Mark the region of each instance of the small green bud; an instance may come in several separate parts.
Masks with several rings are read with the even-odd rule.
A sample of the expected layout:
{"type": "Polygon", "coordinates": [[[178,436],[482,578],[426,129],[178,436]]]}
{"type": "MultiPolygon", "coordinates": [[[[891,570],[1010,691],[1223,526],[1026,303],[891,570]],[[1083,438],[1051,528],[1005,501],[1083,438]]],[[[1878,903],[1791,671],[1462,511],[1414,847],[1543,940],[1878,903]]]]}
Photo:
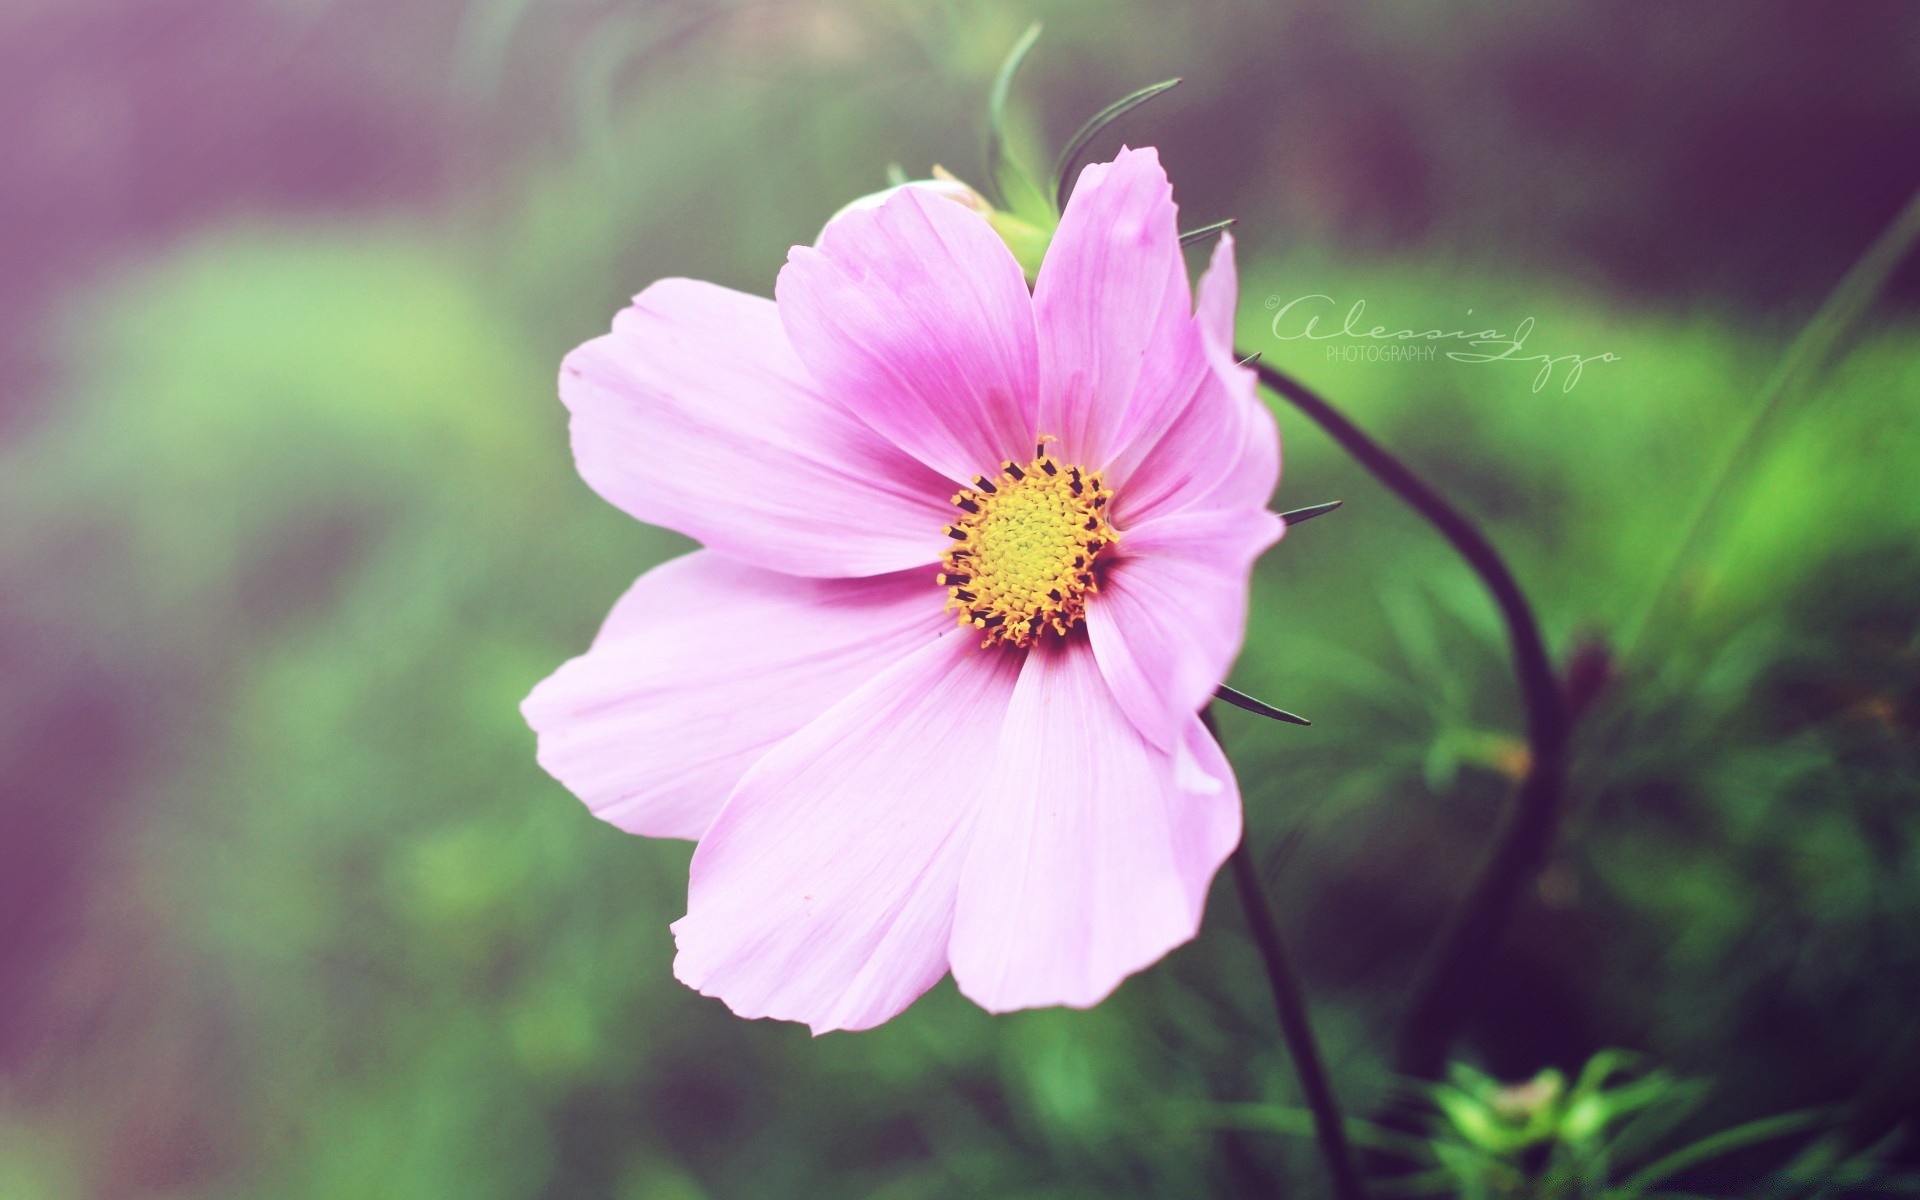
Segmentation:
{"type": "Polygon", "coordinates": [[[1007,245],[1020,265],[1030,286],[1036,279],[1041,262],[1055,230],[1035,225],[1004,211],[991,209],[987,215],[988,221],[1007,245]]]}
{"type": "Polygon", "coordinates": [[[1548,1069],[1542,1071],[1527,1083],[1500,1087],[1490,1098],[1490,1107],[1504,1121],[1518,1125],[1533,1124],[1540,1115],[1556,1105],[1565,1091],[1566,1079],[1559,1071],[1548,1069]]]}
{"type": "Polygon", "coordinates": [[[905,188],[922,189],[950,200],[991,219],[992,207],[980,193],[936,164],[931,179],[903,181],[878,192],[860,197],[846,204],[828,219],[828,226],[847,213],[878,207],[905,188]]]}
{"type": "Polygon", "coordinates": [[[1561,1123],[1561,1137],[1570,1142],[1583,1142],[1593,1139],[1604,1131],[1610,1119],[1608,1107],[1599,1096],[1588,1094],[1581,1097],[1571,1104],[1561,1123]]]}
{"type": "Polygon", "coordinates": [[[836,212],[827,223],[828,227],[846,213],[880,206],[903,188],[919,188],[948,199],[983,216],[1012,252],[1030,285],[1036,279],[1040,264],[1054,232],[1051,225],[1043,226],[996,208],[979,192],[936,164],[929,179],[905,181],[883,190],[853,200],[836,212]]]}

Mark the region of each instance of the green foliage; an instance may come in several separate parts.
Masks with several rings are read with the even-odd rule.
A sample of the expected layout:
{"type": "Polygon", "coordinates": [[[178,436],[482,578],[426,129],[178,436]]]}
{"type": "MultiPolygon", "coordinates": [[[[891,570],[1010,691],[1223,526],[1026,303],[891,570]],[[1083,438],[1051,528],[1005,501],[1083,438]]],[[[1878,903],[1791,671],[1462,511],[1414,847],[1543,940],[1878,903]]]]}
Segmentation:
{"type": "Polygon", "coordinates": [[[988,96],[986,161],[989,179],[995,191],[996,206],[1040,228],[1051,229],[1057,222],[1058,210],[1020,162],[1012,149],[1008,126],[1011,89],[1018,70],[1039,39],[1043,26],[1036,21],[1025,32],[1009,52],[994,80],[988,96]]]}
{"type": "MultiPolygon", "coordinates": [[[[1683,1180],[1714,1183],[1719,1161],[1755,1148],[1770,1148],[1769,1160],[1783,1165],[1759,1181],[1756,1192],[1782,1197],[1824,1194],[1838,1185],[1870,1195],[1904,1195],[1920,1178],[1888,1171],[1879,1159],[1883,1146],[1840,1156],[1822,1155],[1818,1141],[1797,1157],[1786,1153],[1834,1121],[1834,1113],[1809,1109],[1762,1117],[1688,1139],[1677,1137],[1707,1100],[1708,1084],[1647,1065],[1640,1055],[1609,1049],[1592,1057],[1572,1081],[1558,1069],[1546,1068],[1526,1082],[1507,1084],[1464,1063],[1454,1063],[1447,1084],[1408,1086],[1424,1096],[1432,1111],[1428,1136],[1414,1137],[1362,1120],[1348,1120],[1349,1139],[1384,1163],[1372,1191],[1386,1197],[1454,1196],[1467,1200],[1527,1200],[1552,1197],[1615,1200],[1681,1196],[1672,1186],[1683,1180]]],[[[1212,1105],[1195,1111],[1197,1123],[1310,1139],[1315,1135],[1308,1110],[1284,1105],[1212,1105]]]]}
{"type": "Polygon", "coordinates": [[[1635,1056],[1608,1050],[1590,1060],[1571,1084],[1561,1072],[1549,1068],[1523,1084],[1506,1085],[1469,1067],[1455,1064],[1451,1082],[1429,1089],[1440,1121],[1430,1149],[1441,1171],[1449,1177],[1448,1193],[1469,1197],[1571,1196],[1627,1198],[1641,1196],[1684,1170],[1757,1143],[1801,1133],[1819,1124],[1824,1115],[1814,1110],[1753,1121],[1656,1155],[1666,1135],[1700,1107],[1706,1085],[1636,1064],[1635,1056]]]}
{"type": "MultiPolygon", "coordinates": [[[[513,706],[531,683],[580,646],[625,580],[680,545],[614,514],[571,479],[550,367],[457,249],[389,229],[289,227],[216,236],[107,291],[73,334],[86,379],[72,412],[7,479],[32,519],[6,535],[48,622],[110,664],[177,663],[195,682],[165,719],[187,754],[150,774],[123,852],[145,865],[121,894],[156,915],[161,958],[183,965],[150,981],[142,1009],[176,1057],[216,1031],[234,1047],[236,1074],[192,1110],[244,1135],[226,1178],[271,1196],[524,1196],[562,1181],[644,1195],[945,1195],[952,1179],[995,1196],[1190,1195],[1217,1186],[1224,1129],[1181,1114],[1236,1092],[1285,1104],[1292,1088],[1267,1026],[1255,962],[1219,903],[1203,939],[1096,1011],[986,1019],[944,987],[889,1028],[827,1040],[732,1020],[667,977],[686,851],[627,839],[597,824],[537,770],[513,706]],[[105,529],[112,550],[78,589],[62,559],[78,528],[105,529]]],[[[1920,444],[1882,389],[1920,357],[1897,337],[1874,343],[1830,383],[1818,421],[1782,432],[1762,470],[1796,480],[1797,496],[1752,484],[1749,503],[1793,506],[1714,544],[1714,580],[1635,672],[1634,703],[1597,714],[1568,863],[1583,908],[1618,924],[1617,941],[1566,969],[1609,1029],[1651,1028],[1656,1051],[1737,1078],[1776,1111],[1812,1058],[1871,1052],[1838,1026],[1813,1047],[1754,1031],[1751,1004],[1779,960],[1753,951],[1754,913],[1809,925],[1830,958],[1795,965],[1788,993],[1820,1005],[1872,968],[1847,941],[1913,919],[1915,862],[1869,833],[1879,822],[1911,823],[1890,774],[1910,751],[1877,717],[1813,712],[1785,739],[1754,726],[1750,705],[1810,669],[1859,685],[1900,666],[1868,645],[1841,656],[1870,589],[1832,593],[1829,573],[1777,550],[1830,536],[1834,554],[1868,554],[1908,518],[1895,490],[1854,505],[1861,469],[1835,470],[1867,428],[1883,446],[1920,444]]],[[[1308,430],[1289,420],[1289,498],[1351,497],[1340,517],[1294,530],[1262,568],[1241,685],[1312,713],[1311,731],[1224,716],[1261,845],[1310,844],[1285,870],[1286,910],[1310,962],[1348,966],[1314,935],[1322,889],[1362,887],[1342,937],[1380,938],[1396,905],[1432,909],[1468,863],[1515,763],[1501,636],[1472,580],[1308,430]],[[1411,838],[1431,865],[1376,876],[1411,838]]],[[[1633,389],[1658,377],[1671,403],[1735,412],[1726,366],[1750,356],[1734,329],[1577,316],[1571,301],[1557,327],[1632,350],[1619,379],[1543,403],[1520,382],[1458,368],[1425,405],[1395,398],[1366,374],[1303,366],[1470,497],[1531,496],[1496,525],[1560,629],[1593,617],[1623,561],[1660,538],[1633,518],[1685,489],[1647,464],[1633,389]]],[[[1513,1119],[1485,1077],[1462,1077],[1447,1102],[1457,1135],[1434,1152],[1451,1178],[1510,1195],[1512,1163],[1546,1146],[1572,1179],[1605,1157],[1614,1189],[1649,1159],[1616,1143],[1694,1091],[1658,1074],[1564,1085],[1555,1103],[1513,1119]]],[[[1356,1112],[1387,1094],[1376,1053],[1396,978],[1389,967],[1319,1015],[1356,1112]]],[[[1307,1145],[1254,1122],[1241,1154],[1300,1182],[1318,1176],[1307,1145]]],[[[1418,309],[1430,285],[1415,269],[1353,278],[1383,309],[1418,309]]],[[[104,1078],[143,1077],[167,1058],[112,1041],[95,1049],[104,1078]]],[[[1325,268],[1269,264],[1253,276],[1326,279],[1325,268]]],[[[1724,1101],[1699,1118],[1740,1125],[1724,1101]]]]}

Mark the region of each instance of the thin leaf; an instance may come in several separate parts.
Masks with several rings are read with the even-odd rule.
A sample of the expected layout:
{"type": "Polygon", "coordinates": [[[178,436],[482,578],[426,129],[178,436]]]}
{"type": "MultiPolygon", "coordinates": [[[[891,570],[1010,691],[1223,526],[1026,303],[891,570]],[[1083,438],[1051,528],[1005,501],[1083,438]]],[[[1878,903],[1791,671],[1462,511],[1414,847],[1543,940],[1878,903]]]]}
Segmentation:
{"type": "Polygon", "coordinates": [[[1778,416],[1826,370],[1844,338],[1870,310],[1895,273],[1920,240],[1920,190],[1908,202],[1850,268],[1791,344],[1761,387],[1745,423],[1730,448],[1714,468],[1664,567],[1651,577],[1656,583],[1626,623],[1619,643],[1623,650],[1635,644],[1654,614],[1673,599],[1686,568],[1733,481],[1753,460],[1778,416]]]}
{"type": "MultiPolygon", "coordinates": [[[[1198,1123],[1214,1128],[1277,1133],[1308,1138],[1316,1136],[1312,1114],[1307,1108],[1255,1103],[1228,1103],[1211,1104],[1199,1107],[1195,1114],[1198,1123]]],[[[1348,1138],[1354,1145],[1413,1157],[1417,1160],[1427,1158],[1431,1149],[1428,1143],[1419,1138],[1397,1133],[1361,1119],[1349,1118],[1343,1122],[1348,1138]]]]}
{"type": "Polygon", "coordinates": [[[1343,501],[1337,500],[1286,511],[1278,514],[1286,526],[1290,527],[1335,510],[1343,505],[1343,501]]]}
{"type": "Polygon", "coordinates": [[[1697,1111],[1711,1090],[1703,1081],[1683,1079],[1678,1081],[1663,1102],[1630,1115],[1606,1141],[1604,1152],[1619,1162],[1643,1161],[1678,1126],[1697,1111]]]}
{"type": "Polygon", "coordinates": [[[1667,1101],[1674,1095],[1681,1081],[1666,1071],[1653,1071],[1638,1080],[1594,1093],[1594,1101],[1602,1106],[1608,1125],[1619,1116],[1633,1113],[1667,1101]]]}
{"type": "Polygon", "coordinates": [[[1443,1167],[1385,1179],[1375,1180],[1369,1183],[1369,1194],[1381,1200],[1410,1200],[1417,1197],[1454,1195],[1459,1182],[1452,1170],[1443,1167]]]}
{"type": "Polygon", "coordinates": [[[1104,107],[1086,122],[1067,144],[1054,164],[1053,177],[1056,209],[1064,211],[1072,186],[1071,171],[1078,158],[1093,138],[1114,121],[1145,102],[1177,85],[1181,80],[1175,77],[1140,89],[1104,107]]]}
{"type": "Polygon", "coordinates": [[[1187,247],[1212,237],[1237,224],[1237,218],[1230,218],[1199,227],[1179,235],[1179,244],[1183,247],[1187,247]]]}
{"type": "Polygon", "coordinates": [[[1006,111],[1013,79],[1042,32],[1042,23],[1037,21],[1030,25],[1010,51],[999,69],[989,93],[988,108],[988,136],[986,154],[989,184],[996,190],[1000,208],[1013,208],[1005,181],[1009,176],[1037,191],[1037,186],[1008,154],[1006,132],[1006,111]]]}
{"type": "Polygon", "coordinates": [[[1798,1133],[1817,1126],[1827,1119],[1827,1111],[1820,1109],[1808,1109],[1759,1119],[1710,1135],[1666,1155],[1633,1174],[1612,1195],[1625,1197],[1639,1195],[1655,1184],[1702,1163],[1746,1147],[1798,1133]]]}
{"type": "Polygon", "coordinates": [[[1409,672],[1421,684],[1428,699],[1429,711],[1434,715],[1442,730],[1470,728],[1464,678],[1450,666],[1428,593],[1417,584],[1384,588],[1378,600],[1409,672]]]}
{"type": "Polygon", "coordinates": [[[1313,723],[1305,718],[1278,708],[1222,684],[1216,691],[1216,697],[1236,707],[1272,719],[1308,727],[1313,723]]]}
{"type": "Polygon", "coordinates": [[[1586,1063],[1571,1090],[1571,1096],[1581,1096],[1597,1094],[1617,1075],[1645,1067],[1645,1057],[1632,1052],[1616,1049],[1606,1049],[1596,1053],[1586,1063]]]}

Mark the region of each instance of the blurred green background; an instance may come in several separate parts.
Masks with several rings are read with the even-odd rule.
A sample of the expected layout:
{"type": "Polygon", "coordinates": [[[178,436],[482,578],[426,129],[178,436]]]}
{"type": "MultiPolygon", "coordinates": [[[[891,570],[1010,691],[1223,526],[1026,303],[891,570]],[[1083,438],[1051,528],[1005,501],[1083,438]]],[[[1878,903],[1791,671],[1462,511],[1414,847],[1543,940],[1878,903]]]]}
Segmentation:
{"type": "MultiPolygon", "coordinates": [[[[768,295],[785,251],[896,163],[979,179],[987,81],[1030,19],[1048,26],[1015,94],[1029,151],[1057,145],[1094,108],[1155,78],[1187,78],[1096,145],[1158,144],[1188,225],[1240,218],[1243,346],[1314,383],[1487,525],[1536,601],[1557,652],[1605,652],[1611,681],[1581,722],[1566,836],[1495,963],[1459,1053],[1502,1081],[1624,1046],[1702,1084],[1694,1132],[1920,1078],[1920,335],[1912,264],[1727,476],[1694,551],[1665,568],[1787,344],[1920,182],[1920,9],[1896,2],[1603,7],[1518,0],[909,4],[422,0],[9,0],[0,19],[0,615],[0,1197],[352,1198],[1184,1197],[1322,1193],[1311,1142],[1283,1129],[1297,1099],[1233,897],[1217,889],[1203,935],[1095,1009],[986,1017],[943,984],[896,1022],[858,1036],[738,1020],[669,977],[689,849],[606,828],[536,768],[517,700],[589,636],[630,579],[686,545],[599,502],[574,476],[553,383],[560,357],[653,278],[687,274],[768,295]],[[1516,364],[1346,361],[1272,334],[1270,303],[1318,292],[1393,329],[1534,325],[1530,350],[1601,355],[1570,391],[1516,364]]],[[[1295,414],[1283,410],[1283,508],[1340,497],[1347,508],[1294,532],[1261,563],[1240,687],[1315,718],[1310,730],[1223,718],[1260,849],[1344,1099],[1362,1113],[1385,1097],[1391,1027],[1417,963],[1510,795],[1520,726],[1501,628],[1479,585],[1438,539],[1295,414]]],[[[1714,1195],[1747,1192],[1788,1150],[1765,1145],[1680,1181],[1714,1195]]]]}

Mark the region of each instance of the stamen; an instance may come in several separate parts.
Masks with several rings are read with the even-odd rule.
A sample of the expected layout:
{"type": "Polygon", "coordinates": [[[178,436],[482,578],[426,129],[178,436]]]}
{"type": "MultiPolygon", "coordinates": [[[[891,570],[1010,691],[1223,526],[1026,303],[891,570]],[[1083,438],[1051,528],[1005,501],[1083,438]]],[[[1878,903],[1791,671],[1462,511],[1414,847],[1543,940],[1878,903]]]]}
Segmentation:
{"type": "Polygon", "coordinates": [[[975,477],[972,488],[955,495],[953,503],[963,514],[946,531],[956,544],[944,557],[937,581],[949,590],[949,609],[958,613],[959,622],[985,631],[983,646],[1008,645],[1026,648],[1048,630],[1064,636],[1078,626],[1085,616],[1086,596],[1098,588],[1098,556],[1120,536],[1104,518],[1110,496],[1098,473],[1056,463],[1047,453],[1050,436],[1036,443],[1034,459],[1030,463],[1004,462],[998,478],[975,477]]]}

